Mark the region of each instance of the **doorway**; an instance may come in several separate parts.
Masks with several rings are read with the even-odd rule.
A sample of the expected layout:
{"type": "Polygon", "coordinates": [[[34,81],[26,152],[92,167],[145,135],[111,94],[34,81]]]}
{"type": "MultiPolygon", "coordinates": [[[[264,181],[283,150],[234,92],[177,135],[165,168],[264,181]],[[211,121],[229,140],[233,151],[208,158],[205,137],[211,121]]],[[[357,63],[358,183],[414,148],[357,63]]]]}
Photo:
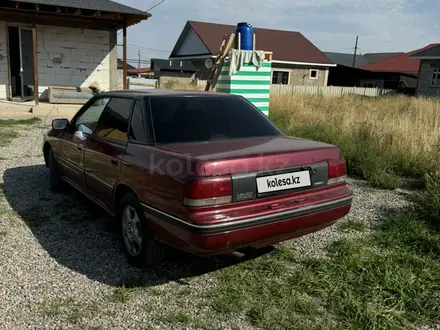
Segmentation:
{"type": "Polygon", "coordinates": [[[32,30],[24,28],[9,26],[8,31],[9,58],[10,76],[10,95],[12,100],[21,100],[25,101],[34,99],[34,68],[33,47],[32,30]]]}

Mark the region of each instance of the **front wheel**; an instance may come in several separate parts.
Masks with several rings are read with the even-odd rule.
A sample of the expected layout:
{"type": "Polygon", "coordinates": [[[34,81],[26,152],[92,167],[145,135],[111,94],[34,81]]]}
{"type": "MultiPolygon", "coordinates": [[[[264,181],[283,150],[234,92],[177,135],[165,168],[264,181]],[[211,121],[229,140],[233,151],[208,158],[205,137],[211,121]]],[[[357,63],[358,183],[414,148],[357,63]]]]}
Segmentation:
{"type": "Polygon", "coordinates": [[[136,267],[147,269],[152,268],[160,264],[164,257],[164,249],[163,244],[155,240],[151,232],[149,232],[146,220],[141,206],[137,198],[132,192],[124,196],[120,203],[120,213],[119,211],[122,244],[124,252],[129,262],[136,267]]]}

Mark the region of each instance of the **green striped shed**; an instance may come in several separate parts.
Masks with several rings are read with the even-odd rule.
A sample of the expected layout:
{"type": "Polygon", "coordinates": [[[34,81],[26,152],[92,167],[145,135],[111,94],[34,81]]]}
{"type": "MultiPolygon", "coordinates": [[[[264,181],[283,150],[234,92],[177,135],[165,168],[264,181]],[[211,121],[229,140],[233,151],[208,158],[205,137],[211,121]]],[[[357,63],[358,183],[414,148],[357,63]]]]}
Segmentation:
{"type": "Polygon", "coordinates": [[[266,115],[269,116],[269,101],[271,81],[271,62],[265,60],[259,69],[252,64],[246,64],[242,66],[238,72],[231,76],[229,76],[229,70],[230,64],[226,62],[222,68],[222,69],[217,82],[217,92],[241,95],[253,104],[266,115]]]}

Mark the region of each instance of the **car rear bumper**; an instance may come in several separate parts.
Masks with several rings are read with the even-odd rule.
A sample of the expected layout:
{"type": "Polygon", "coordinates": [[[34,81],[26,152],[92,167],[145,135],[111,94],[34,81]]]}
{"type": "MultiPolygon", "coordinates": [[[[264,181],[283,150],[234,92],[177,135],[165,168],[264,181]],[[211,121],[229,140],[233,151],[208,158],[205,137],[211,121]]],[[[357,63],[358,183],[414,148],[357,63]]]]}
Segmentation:
{"type": "Polygon", "coordinates": [[[273,214],[254,217],[239,221],[234,221],[209,225],[196,225],[167,214],[143,204],[147,217],[153,220],[157,229],[163,234],[161,240],[176,247],[198,255],[212,255],[228,253],[243,247],[262,247],[317,231],[331,225],[348,214],[351,208],[352,198],[351,194],[333,200],[297,208],[273,214]]]}

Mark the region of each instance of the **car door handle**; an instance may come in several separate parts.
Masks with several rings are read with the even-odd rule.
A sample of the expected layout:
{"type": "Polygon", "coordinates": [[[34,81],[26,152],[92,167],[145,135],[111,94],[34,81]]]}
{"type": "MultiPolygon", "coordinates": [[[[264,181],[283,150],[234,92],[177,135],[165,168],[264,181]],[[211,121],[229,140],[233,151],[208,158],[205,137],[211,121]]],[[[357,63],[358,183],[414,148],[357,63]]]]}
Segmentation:
{"type": "Polygon", "coordinates": [[[78,151],[82,151],[83,149],[83,145],[78,145],[77,148],[78,151]]]}
{"type": "Polygon", "coordinates": [[[117,165],[118,163],[118,159],[114,157],[111,158],[111,162],[113,165],[117,165]]]}

